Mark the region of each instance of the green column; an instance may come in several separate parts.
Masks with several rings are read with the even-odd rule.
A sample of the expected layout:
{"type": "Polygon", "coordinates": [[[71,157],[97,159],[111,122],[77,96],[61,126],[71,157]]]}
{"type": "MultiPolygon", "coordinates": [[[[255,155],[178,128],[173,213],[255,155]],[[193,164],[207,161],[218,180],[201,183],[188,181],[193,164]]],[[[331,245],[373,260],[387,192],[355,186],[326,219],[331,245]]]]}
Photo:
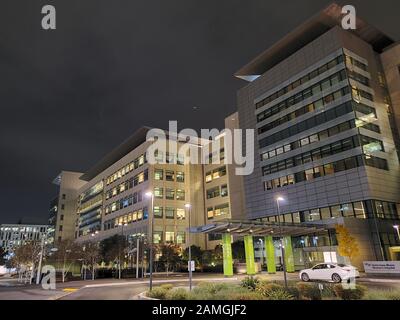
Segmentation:
{"type": "Polygon", "coordinates": [[[223,265],[224,275],[227,276],[233,276],[233,262],[232,255],[231,238],[231,234],[227,233],[226,233],[222,235],[222,239],[223,257],[223,265]]]}
{"type": "Polygon", "coordinates": [[[283,240],[284,244],[285,252],[285,257],[286,271],[289,272],[293,272],[295,271],[294,264],[294,260],[292,244],[291,237],[289,236],[285,236],[283,240]]]}
{"type": "Polygon", "coordinates": [[[275,253],[275,250],[272,236],[266,236],[265,239],[265,252],[267,261],[267,265],[268,273],[276,273],[275,253]]]}
{"type": "Polygon", "coordinates": [[[255,268],[254,250],[253,241],[253,237],[250,235],[245,235],[244,238],[245,253],[246,261],[246,266],[247,274],[249,275],[253,275],[256,273],[255,268]]]}

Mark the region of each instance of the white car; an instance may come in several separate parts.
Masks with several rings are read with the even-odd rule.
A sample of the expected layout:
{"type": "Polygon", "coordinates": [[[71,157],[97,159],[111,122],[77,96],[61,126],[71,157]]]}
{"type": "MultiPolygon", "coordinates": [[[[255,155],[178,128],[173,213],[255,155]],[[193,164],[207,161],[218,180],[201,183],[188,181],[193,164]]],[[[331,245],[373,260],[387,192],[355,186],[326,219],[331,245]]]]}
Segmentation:
{"type": "Polygon", "coordinates": [[[312,280],[319,280],[332,281],[338,283],[359,277],[358,269],[350,265],[339,264],[331,263],[320,263],[309,269],[305,269],[300,271],[299,276],[301,280],[306,282],[312,280]]]}

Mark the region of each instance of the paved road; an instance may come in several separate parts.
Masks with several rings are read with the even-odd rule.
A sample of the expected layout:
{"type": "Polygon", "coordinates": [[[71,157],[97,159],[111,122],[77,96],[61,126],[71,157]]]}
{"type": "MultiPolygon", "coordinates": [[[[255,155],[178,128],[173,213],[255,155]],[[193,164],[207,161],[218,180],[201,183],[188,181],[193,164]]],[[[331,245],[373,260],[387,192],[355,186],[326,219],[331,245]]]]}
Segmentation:
{"type": "MultiPolygon", "coordinates": [[[[126,300],[133,299],[135,295],[148,290],[148,279],[142,280],[123,280],[109,279],[101,280],[91,281],[76,281],[65,283],[57,283],[57,290],[42,290],[40,286],[24,286],[12,281],[0,280],[0,300],[78,300],[126,300]]],[[[400,289],[400,279],[395,280],[385,279],[371,279],[363,277],[358,279],[358,283],[365,285],[371,288],[376,288],[389,289],[393,288],[400,289]]],[[[221,275],[210,274],[212,275],[196,275],[194,279],[194,284],[205,281],[239,282],[244,276],[237,276],[233,278],[225,278],[221,275]]],[[[188,282],[187,277],[181,277],[158,278],[154,279],[154,287],[163,283],[170,283],[176,286],[188,286],[188,282]]],[[[262,275],[261,277],[271,280],[282,280],[282,274],[278,273],[274,275],[262,275]]],[[[288,274],[289,280],[298,280],[297,274],[288,274]]]]}

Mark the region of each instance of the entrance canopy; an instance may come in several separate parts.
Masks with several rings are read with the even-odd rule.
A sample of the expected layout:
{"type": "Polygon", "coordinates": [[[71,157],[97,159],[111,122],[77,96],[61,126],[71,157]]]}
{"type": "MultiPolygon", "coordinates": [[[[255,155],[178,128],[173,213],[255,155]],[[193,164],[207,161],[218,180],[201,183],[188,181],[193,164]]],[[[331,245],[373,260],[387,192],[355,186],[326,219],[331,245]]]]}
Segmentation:
{"type": "Polygon", "coordinates": [[[251,220],[222,220],[214,223],[196,227],[189,228],[189,233],[222,234],[229,233],[233,235],[240,236],[252,235],[255,236],[297,236],[310,234],[327,231],[327,226],[320,224],[296,223],[263,222],[251,220]]]}

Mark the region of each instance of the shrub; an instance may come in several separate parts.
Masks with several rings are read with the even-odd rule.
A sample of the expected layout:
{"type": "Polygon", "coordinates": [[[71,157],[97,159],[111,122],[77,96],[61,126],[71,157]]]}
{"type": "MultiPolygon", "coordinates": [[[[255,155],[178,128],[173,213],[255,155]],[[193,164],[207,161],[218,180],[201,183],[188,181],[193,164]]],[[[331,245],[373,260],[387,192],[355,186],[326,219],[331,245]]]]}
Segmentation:
{"type": "Polygon", "coordinates": [[[257,285],[259,282],[258,278],[256,277],[250,276],[246,276],[241,282],[241,286],[248,289],[253,291],[255,290],[257,285]]]}
{"type": "Polygon", "coordinates": [[[165,299],[166,295],[168,292],[168,290],[164,288],[160,287],[156,287],[151,290],[153,291],[148,291],[147,294],[148,297],[158,299],[165,299]]]}
{"type": "Polygon", "coordinates": [[[183,288],[177,288],[175,289],[174,289],[167,291],[165,298],[165,299],[170,300],[188,300],[189,298],[189,294],[187,290],[183,288]]]}
{"type": "Polygon", "coordinates": [[[269,292],[272,291],[276,290],[283,289],[283,286],[277,283],[266,281],[259,281],[259,282],[256,286],[256,292],[257,292],[266,297],[267,297],[269,292]]]}
{"type": "Polygon", "coordinates": [[[344,300],[357,300],[362,299],[366,292],[366,288],[365,287],[360,285],[356,285],[354,289],[348,288],[343,288],[345,287],[341,284],[336,284],[333,289],[337,297],[338,297],[344,300]]]}
{"type": "Polygon", "coordinates": [[[267,292],[268,296],[267,295],[268,300],[294,300],[294,298],[287,290],[283,289],[275,289],[267,292]]]}
{"type": "Polygon", "coordinates": [[[173,285],[171,284],[163,284],[158,287],[165,289],[166,290],[171,290],[173,287],[173,285]]]}
{"type": "Polygon", "coordinates": [[[368,292],[365,297],[365,299],[372,300],[400,300],[400,290],[398,289],[392,289],[390,290],[368,290],[368,292]]]}
{"type": "Polygon", "coordinates": [[[293,298],[297,300],[298,299],[300,299],[300,294],[298,288],[294,286],[289,286],[286,290],[293,298]]]}
{"type": "Polygon", "coordinates": [[[322,299],[320,290],[319,289],[317,285],[313,283],[308,283],[301,282],[297,283],[297,288],[299,292],[299,296],[301,299],[312,300],[320,300],[322,299]]]}
{"type": "Polygon", "coordinates": [[[253,291],[248,291],[246,292],[237,292],[229,294],[228,293],[227,300],[263,300],[264,298],[262,295],[257,292],[253,291]]]}

